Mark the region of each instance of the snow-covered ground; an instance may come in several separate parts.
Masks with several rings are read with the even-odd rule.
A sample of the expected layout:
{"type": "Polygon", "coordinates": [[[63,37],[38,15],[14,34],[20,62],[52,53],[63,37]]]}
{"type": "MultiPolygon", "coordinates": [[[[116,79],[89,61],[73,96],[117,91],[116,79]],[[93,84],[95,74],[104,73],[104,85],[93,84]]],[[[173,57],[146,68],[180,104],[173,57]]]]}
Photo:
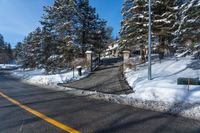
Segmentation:
{"type": "Polygon", "coordinates": [[[161,101],[174,103],[175,102],[183,102],[193,103],[200,102],[200,86],[189,86],[189,92],[188,90],[188,86],[184,85],[177,85],[177,79],[180,77],[196,78],[200,76],[200,69],[198,69],[190,68],[195,66],[192,62],[191,58],[189,57],[185,57],[187,58],[183,58],[178,61],[172,60],[174,59],[168,60],[166,60],[160,64],[161,63],[157,63],[153,65],[152,66],[152,72],[153,78],[151,81],[147,80],[147,66],[139,67],[137,71],[131,70],[127,70],[125,76],[130,86],[134,89],[135,93],[128,95],[131,97],[133,97],[146,100],[161,101]]]}
{"type": "Polygon", "coordinates": [[[41,69],[31,70],[27,70],[17,69],[19,70],[12,71],[12,76],[19,78],[24,81],[31,84],[42,85],[57,85],[59,83],[63,83],[74,80],[77,80],[86,76],[87,74],[86,70],[82,70],[83,74],[82,76],[79,76],[77,70],[74,71],[74,77],[73,75],[73,71],[69,71],[65,73],[60,74],[48,75],[45,74],[45,70],[41,69]]]}
{"type": "Polygon", "coordinates": [[[198,119],[200,120],[200,86],[196,85],[190,85],[188,90],[188,85],[177,85],[177,79],[181,77],[192,78],[199,78],[200,74],[200,61],[196,60],[192,60],[191,56],[181,58],[177,61],[173,59],[164,60],[161,64],[158,62],[152,65],[152,75],[153,79],[149,81],[147,78],[147,65],[139,66],[138,65],[137,70],[126,70],[125,75],[127,81],[132,88],[135,92],[131,94],[124,96],[130,100],[128,101],[136,101],[133,106],[160,111],[169,112],[174,112],[187,117],[198,119]]]}
{"type": "Polygon", "coordinates": [[[77,80],[87,75],[87,73],[84,73],[83,76],[79,77],[77,71],[75,71],[75,78],[73,78],[73,72],[71,71],[61,74],[49,75],[45,75],[45,70],[17,70],[13,71],[12,75],[16,77],[20,78],[29,83],[39,85],[46,87],[49,85],[54,88],[51,89],[66,91],[65,92],[77,95],[86,95],[93,98],[102,99],[118,103],[123,104],[131,105],[135,107],[153,110],[157,111],[173,113],[181,115],[187,117],[200,120],[200,86],[189,86],[190,91],[188,91],[188,86],[181,85],[177,85],[177,78],[182,77],[195,78],[200,76],[200,61],[196,60],[192,60],[192,57],[181,57],[177,62],[176,59],[167,59],[163,60],[161,64],[158,62],[154,62],[152,66],[152,72],[153,78],[151,81],[147,80],[147,64],[137,66],[137,69],[132,70],[130,69],[125,72],[125,76],[129,84],[135,92],[131,94],[125,95],[121,95],[105,94],[101,93],[82,90],[78,90],[75,88],[71,88],[56,86],[57,83],[61,83],[66,82],[72,80],[77,80]]]}
{"type": "Polygon", "coordinates": [[[11,64],[0,64],[0,69],[14,69],[20,66],[21,65],[11,64]]]}

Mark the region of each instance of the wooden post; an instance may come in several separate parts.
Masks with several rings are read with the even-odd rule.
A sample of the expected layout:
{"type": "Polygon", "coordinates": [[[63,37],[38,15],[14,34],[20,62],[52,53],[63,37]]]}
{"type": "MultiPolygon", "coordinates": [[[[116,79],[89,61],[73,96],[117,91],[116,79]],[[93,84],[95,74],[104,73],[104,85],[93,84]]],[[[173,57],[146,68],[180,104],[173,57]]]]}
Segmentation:
{"type": "Polygon", "coordinates": [[[188,91],[189,91],[190,79],[188,77],[188,91]]]}

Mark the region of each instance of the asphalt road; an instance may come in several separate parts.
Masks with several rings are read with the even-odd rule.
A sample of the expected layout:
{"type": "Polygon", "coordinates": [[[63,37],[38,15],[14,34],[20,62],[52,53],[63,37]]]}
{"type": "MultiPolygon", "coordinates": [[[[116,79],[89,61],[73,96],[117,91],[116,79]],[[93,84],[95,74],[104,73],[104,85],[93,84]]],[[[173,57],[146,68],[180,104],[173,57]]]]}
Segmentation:
{"type": "MultiPolygon", "coordinates": [[[[10,78],[10,76],[4,73],[0,72],[0,92],[19,102],[24,105],[45,115],[59,122],[77,130],[84,133],[168,133],[200,133],[200,122],[176,116],[172,116],[167,114],[139,109],[128,106],[111,103],[100,100],[89,99],[89,98],[82,96],[75,96],[67,94],[63,92],[49,90],[30,85],[28,85],[14,79],[10,78]]],[[[0,133],[61,133],[65,131],[46,121],[38,117],[23,109],[17,105],[9,101],[5,97],[0,96],[0,133]]]]}

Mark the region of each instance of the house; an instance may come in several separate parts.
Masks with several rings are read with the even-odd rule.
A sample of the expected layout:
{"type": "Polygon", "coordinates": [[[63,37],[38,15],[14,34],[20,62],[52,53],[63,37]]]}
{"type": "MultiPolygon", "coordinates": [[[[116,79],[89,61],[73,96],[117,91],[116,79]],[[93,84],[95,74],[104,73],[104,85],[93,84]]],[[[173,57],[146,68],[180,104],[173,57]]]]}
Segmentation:
{"type": "Polygon", "coordinates": [[[108,45],[108,48],[106,50],[106,56],[111,56],[118,57],[119,55],[119,45],[118,41],[116,41],[108,45]]]}

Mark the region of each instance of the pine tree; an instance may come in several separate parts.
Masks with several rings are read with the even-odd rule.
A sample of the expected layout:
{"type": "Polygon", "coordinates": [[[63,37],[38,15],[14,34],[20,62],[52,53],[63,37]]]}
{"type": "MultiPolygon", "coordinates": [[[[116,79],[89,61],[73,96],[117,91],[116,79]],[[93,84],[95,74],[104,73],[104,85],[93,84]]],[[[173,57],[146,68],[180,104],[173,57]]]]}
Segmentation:
{"type": "Polygon", "coordinates": [[[158,0],[154,0],[152,4],[153,16],[153,30],[152,28],[154,36],[156,36],[159,41],[160,46],[161,45],[163,45],[164,48],[165,46],[170,44],[174,37],[173,35],[176,30],[178,29],[178,25],[177,20],[178,22],[178,17],[177,15],[179,10],[180,0],[173,0],[175,1],[169,0],[161,0],[163,1],[158,0]]]}
{"type": "MultiPolygon", "coordinates": [[[[120,33],[121,37],[121,44],[125,47],[127,47],[132,48],[130,47],[138,48],[142,45],[147,45],[148,37],[148,5],[147,0],[125,0],[122,11],[123,19],[121,23],[121,29],[120,33]]],[[[177,15],[179,7],[180,0],[170,1],[172,0],[153,0],[152,3],[152,31],[153,39],[156,43],[157,41],[164,46],[170,44],[174,37],[174,32],[178,29],[178,25],[177,20],[178,20],[177,15]]]]}
{"type": "Polygon", "coordinates": [[[41,22],[43,26],[43,36],[42,38],[44,46],[44,50],[46,61],[46,67],[47,71],[51,71],[51,69],[53,73],[57,68],[62,68],[67,66],[67,63],[71,61],[74,56],[70,56],[70,54],[68,54],[68,51],[74,51],[71,49],[76,47],[76,37],[77,31],[76,33],[77,25],[77,20],[76,1],[72,0],[56,0],[53,6],[47,7],[44,9],[46,13],[41,22]]]}
{"type": "Polygon", "coordinates": [[[34,62],[33,68],[34,67],[40,67],[42,66],[41,62],[42,56],[41,36],[42,33],[40,28],[38,28],[40,27],[36,28],[36,30],[32,32],[31,38],[30,38],[29,42],[31,46],[30,45],[31,49],[30,52],[33,56],[32,58],[32,62],[34,62]]]}
{"type": "Polygon", "coordinates": [[[27,68],[36,68],[41,67],[42,52],[41,47],[41,30],[42,29],[38,28],[36,30],[28,34],[28,36],[24,39],[23,43],[18,43],[17,48],[16,46],[17,58],[21,61],[22,61],[24,67],[27,68]]]}
{"type": "Polygon", "coordinates": [[[8,63],[10,63],[12,59],[12,52],[11,45],[8,43],[4,41],[4,39],[3,35],[0,34],[0,63],[5,63],[3,64],[8,63]]]}
{"type": "Polygon", "coordinates": [[[4,47],[4,38],[2,34],[0,34],[0,48],[4,47]]]}
{"type": "Polygon", "coordinates": [[[107,24],[107,22],[103,20],[99,20],[97,24],[97,28],[98,36],[96,37],[99,37],[95,40],[97,41],[96,43],[97,45],[99,41],[99,45],[94,48],[97,49],[97,53],[99,53],[99,54],[106,48],[107,44],[109,44],[115,40],[113,38],[112,35],[113,28],[111,27],[107,27],[106,22],[107,24]]]}
{"type": "Polygon", "coordinates": [[[93,49],[96,52],[100,53],[105,46],[105,44],[112,39],[110,31],[106,24],[107,22],[104,20],[99,18],[94,8],[91,7],[88,0],[55,0],[54,5],[44,7],[45,14],[43,16],[41,22],[42,28],[30,33],[24,40],[22,44],[17,47],[19,51],[23,49],[23,52],[19,52],[18,57],[20,57],[24,63],[24,66],[33,68],[40,66],[44,67],[48,73],[55,73],[58,69],[67,68],[71,61],[78,57],[83,56],[84,52],[89,48],[93,49]]]}
{"type": "Polygon", "coordinates": [[[25,55],[23,47],[24,47],[23,43],[22,42],[18,42],[16,45],[15,50],[15,58],[17,63],[19,64],[23,64],[23,63],[25,59],[25,55]]]}
{"type": "Polygon", "coordinates": [[[3,35],[0,34],[0,63],[5,63],[5,56],[6,58],[5,50],[6,46],[5,48],[5,44],[4,40],[3,35]]]}
{"type": "Polygon", "coordinates": [[[27,37],[25,37],[22,43],[23,43],[22,50],[23,50],[24,58],[23,63],[22,61],[23,68],[34,68],[35,67],[35,63],[32,61],[32,57],[35,55],[33,55],[31,49],[32,51],[32,47],[30,42],[32,34],[33,33],[29,33],[27,37]]]}
{"type": "Polygon", "coordinates": [[[42,31],[40,43],[41,43],[42,56],[41,63],[47,72],[51,71],[51,67],[53,68],[57,66],[52,66],[55,64],[50,64],[49,62],[49,58],[53,55],[55,54],[56,48],[55,33],[53,31],[53,24],[54,26],[53,20],[49,19],[54,17],[52,16],[53,12],[53,11],[51,7],[44,7],[44,11],[47,13],[43,16],[42,21],[40,21],[43,27],[42,26],[42,31]]]}
{"type": "Polygon", "coordinates": [[[200,41],[200,16],[199,18],[200,10],[200,1],[198,0],[192,0],[185,2],[182,6],[180,12],[180,22],[179,29],[177,31],[177,39],[176,37],[175,41],[181,44],[183,44],[187,41],[189,40],[193,42],[194,43],[196,43],[200,41]]]}
{"type": "Polygon", "coordinates": [[[144,63],[145,61],[145,56],[146,52],[145,45],[149,44],[148,43],[147,40],[148,42],[148,9],[147,0],[126,0],[123,6],[122,13],[123,15],[123,19],[121,23],[122,26],[120,34],[121,34],[122,39],[120,43],[121,43],[124,49],[128,48],[129,49],[133,50],[134,49],[140,49],[141,62],[144,63]]]}
{"type": "Polygon", "coordinates": [[[7,45],[7,51],[6,51],[8,58],[8,59],[10,63],[13,59],[13,54],[12,50],[11,45],[9,42],[7,45]]]}
{"type": "Polygon", "coordinates": [[[4,40],[3,35],[0,34],[0,54],[2,54],[4,50],[4,40]]]}
{"type": "Polygon", "coordinates": [[[81,43],[82,55],[88,49],[92,47],[92,45],[94,45],[95,40],[93,35],[96,34],[97,34],[95,30],[97,29],[95,29],[97,22],[97,17],[95,8],[92,8],[89,4],[89,0],[78,0],[78,7],[79,11],[78,15],[79,19],[79,23],[80,25],[78,29],[78,40],[80,45],[81,43]]]}
{"type": "Polygon", "coordinates": [[[131,42],[132,38],[131,36],[128,35],[134,31],[130,29],[134,26],[131,26],[130,22],[129,24],[129,20],[133,17],[133,13],[129,11],[131,10],[130,9],[134,7],[134,0],[124,0],[123,6],[122,9],[122,14],[123,18],[121,22],[121,28],[120,32],[121,40],[121,44],[123,47],[127,47],[126,48],[131,46],[134,45],[132,41],[131,42]]]}

